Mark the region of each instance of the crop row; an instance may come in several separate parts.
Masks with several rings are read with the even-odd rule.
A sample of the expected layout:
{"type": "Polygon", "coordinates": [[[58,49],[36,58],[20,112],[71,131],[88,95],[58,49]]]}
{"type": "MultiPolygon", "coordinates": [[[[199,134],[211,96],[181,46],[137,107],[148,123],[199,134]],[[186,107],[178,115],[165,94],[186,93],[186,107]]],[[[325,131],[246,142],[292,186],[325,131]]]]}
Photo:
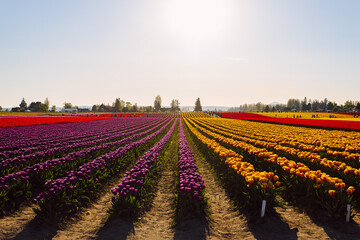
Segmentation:
{"type": "Polygon", "coordinates": [[[0,129],[0,158],[7,158],[25,154],[36,151],[42,150],[50,147],[54,147],[66,143],[71,143],[83,139],[91,137],[111,135],[112,134],[132,127],[132,125],[139,125],[148,123],[148,120],[140,119],[128,120],[130,119],[110,119],[105,121],[99,121],[83,123],[59,124],[32,126],[17,128],[8,128],[0,129]]]}
{"type": "Polygon", "coordinates": [[[52,216],[67,215],[75,212],[84,204],[88,203],[93,196],[101,189],[102,184],[108,180],[131,163],[134,157],[136,158],[140,153],[155,143],[159,141],[159,137],[164,135],[164,130],[167,129],[171,121],[167,120],[165,125],[149,135],[137,141],[131,142],[124,146],[120,147],[78,167],[77,170],[67,172],[64,176],[54,180],[48,180],[44,185],[44,191],[37,196],[36,199],[41,209],[41,213],[47,215],[52,216]]]}
{"type": "Polygon", "coordinates": [[[149,119],[152,124],[141,129],[140,133],[138,128],[131,132],[131,130],[126,131],[123,136],[127,136],[128,137],[111,142],[109,142],[87,148],[71,153],[66,156],[52,159],[26,167],[21,171],[12,173],[0,178],[0,210],[4,208],[10,207],[9,204],[15,204],[22,201],[38,191],[44,189],[43,184],[50,179],[55,179],[64,175],[67,171],[75,170],[95,158],[109,154],[119,149],[122,149],[131,146],[137,138],[144,137],[143,139],[149,139],[149,136],[154,136],[154,130],[158,133],[160,129],[162,129],[169,124],[169,120],[153,122],[149,119]],[[125,143],[129,143],[127,145],[121,148],[125,143]]]}
{"type": "Polygon", "coordinates": [[[115,212],[134,211],[138,210],[143,206],[144,202],[144,198],[148,195],[149,187],[152,186],[151,181],[153,176],[154,170],[158,165],[159,157],[160,154],[170,139],[172,135],[177,124],[178,120],[175,120],[171,128],[160,141],[159,141],[151,148],[138,160],[130,171],[126,172],[120,184],[116,187],[111,189],[111,192],[115,195],[112,198],[113,205],[113,209],[115,212]]]}
{"type": "Polygon", "coordinates": [[[106,148],[107,145],[102,146],[104,143],[113,142],[122,138],[128,135],[131,135],[139,131],[143,131],[148,128],[150,128],[156,124],[152,123],[151,125],[147,125],[138,127],[134,127],[131,129],[121,132],[114,133],[110,136],[105,137],[101,137],[97,136],[95,141],[92,137],[83,141],[82,139],[75,143],[69,144],[64,140],[63,146],[51,148],[43,151],[39,151],[34,153],[21,156],[13,158],[5,159],[0,162],[0,176],[5,176],[5,175],[15,171],[20,170],[26,166],[30,166],[48,159],[53,159],[57,157],[67,157],[66,153],[76,152],[71,155],[77,155],[79,151],[93,147],[92,149],[96,151],[106,148]]]}
{"type": "Polygon", "coordinates": [[[245,116],[241,115],[243,113],[216,113],[222,117],[229,118],[240,119],[254,121],[271,123],[280,124],[294,125],[298,126],[317,127],[329,129],[351,130],[360,131],[360,121],[337,120],[321,119],[313,119],[291,118],[274,118],[257,114],[253,114],[249,113],[245,116]]]}
{"type": "Polygon", "coordinates": [[[276,203],[275,199],[277,192],[276,188],[280,186],[279,177],[272,172],[262,171],[257,171],[251,163],[241,155],[232,150],[221,145],[213,139],[209,138],[200,132],[198,127],[195,126],[191,123],[193,119],[185,119],[185,122],[189,130],[198,143],[198,146],[206,156],[208,160],[212,159],[215,168],[232,181],[230,184],[232,189],[231,192],[237,198],[241,198],[240,200],[249,207],[255,209],[259,208],[262,200],[267,200],[270,210],[276,203]]]}
{"type": "MultiPolygon", "coordinates": [[[[346,189],[346,185],[342,179],[333,177],[319,170],[312,170],[302,162],[298,162],[279,156],[273,152],[269,151],[265,148],[259,148],[245,141],[241,140],[241,134],[238,138],[236,135],[229,135],[228,133],[208,125],[199,119],[189,119],[189,123],[191,123],[192,127],[202,132],[211,138],[221,143],[225,146],[243,155],[246,160],[254,164],[258,169],[271,170],[277,173],[287,189],[287,193],[294,199],[298,198],[299,191],[294,190],[297,188],[303,190],[305,196],[312,196],[308,198],[313,201],[319,201],[333,214],[344,214],[347,203],[351,201],[353,193],[355,189],[351,186],[346,189]],[[229,137],[226,137],[227,133],[229,137]],[[203,127],[200,126],[202,123],[203,127]]],[[[211,119],[221,126],[221,121],[216,121],[218,119],[211,119]]]]}
{"type": "Polygon", "coordinates": [[[23,126],[38,125],[48,124],[61,123],[71,123],[82,122],[98,120],[104,119],[106,118],[93,117],[89,117],[81,116],[83,117],[67,116],[53,116],[47,117],[41,116],[38,116],[34,117],[15,117],[17,118],[12,117],[0,118],[0,128],[15,127],[23,126]]]}
{"type": "Polygon", "coordinates": [[[14,144],[6,150],[3,146],[3,150],[0,154],[0,159],[12,158],[13,157],[20,156],[61,146],[65,145],[74,144],[86,140],[86,141],[95,140],[101,137],[103,138],[111,136],[119,132],[131,129],[136,126],[140,126],[152,123],[149,121],[137,119],[132,121],[125,119],[119,121],[107,120],[109,121],[92,122],[89,124],[82,124],[78,126],[80,124],[68,124],[69,126],[61,131],[62,132],[55,131],[49,127],[46,131],[41,131],[21,136],[21,138],[26,145],[19,148],[20,144],[16,145],[14,139],[20,138],[10,134],[9,140],[14,144]]]}
{"type": "Polygon", "coordinates": [[[217,121],[209,121],[203,118],[202,120],[221,128],[221,125],[226,125],[224,128],[233,133],[240,135],[240,137],[246,137],[279,145],[293,147],[300,150],[304,150],[321,154],[322,156],[333,157],[338,157],[347,160],[360,160],[360,132],[338,131],[334,131],[317,129],[313,129],[301,127],[295,127],[280,125],[242,121],[223,119],[217,119],[217,121]],[[216,123],[222,123],[220,125],[216,123]]]}

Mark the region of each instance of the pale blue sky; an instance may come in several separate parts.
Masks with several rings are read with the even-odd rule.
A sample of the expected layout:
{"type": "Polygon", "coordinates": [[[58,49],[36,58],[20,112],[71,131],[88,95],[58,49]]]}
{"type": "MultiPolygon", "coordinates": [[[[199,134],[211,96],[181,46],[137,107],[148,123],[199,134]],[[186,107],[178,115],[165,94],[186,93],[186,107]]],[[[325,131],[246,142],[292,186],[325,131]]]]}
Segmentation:
{"type": "Polygon", "coordinates": [[[164,105],[169,105],[172,99],[178,99],[181,105],[194,105],[196,98],[200,97],[202,105],[237,106],[241,104],[258,102],[269,103],[275,101],[285,103],[288,98],[329,99],[342,104],[348,99],[360,101],[360,1],[310,0],[269,0],[265,1],[217,0],[169,0],[95,1],[89,0],[35,1],[0,0],[0,106],[7,107],[18,106],[23,96],[28,103],[32,101],[43,101],[48,96],[51,105],[61,106],[66,101],[76,105],[111,104],[117,97],[141,105],[152,105],[156,95],[160,94],[164,105]]]}

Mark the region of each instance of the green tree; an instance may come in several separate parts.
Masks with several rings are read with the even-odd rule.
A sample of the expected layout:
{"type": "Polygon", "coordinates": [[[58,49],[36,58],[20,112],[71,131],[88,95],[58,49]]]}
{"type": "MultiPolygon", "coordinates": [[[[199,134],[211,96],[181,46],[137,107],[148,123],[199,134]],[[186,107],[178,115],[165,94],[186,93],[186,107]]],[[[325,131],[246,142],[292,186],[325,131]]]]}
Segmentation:
{"type": "Polygon", "coordinates": [[[173,99],[170,105],[171,107],[171,112],[175,112],[180,111],[179,105],[180,105],[179,101],[177,99],[173,99]]]}
{"type": "Polygon", "coordinates": [[[132,104],[130,102],[126,102],[125,105],[125,112],[131,112],[132,108],[132,104]]]}
{"type": "Polygon", "coordinates": [[[162,102],[160,95],[157,95],[154,101],[154,111],[156,112],[160,111],[162,102]]]}
{"type": "Polygon", "coordinates": [[[99,107],[98,111],[101,112],[105,112],[106,107],[105,104],[101,104],[99,107]]]}
{"type": "Polygon", "coordinates": [[[154,106],[147,106],[145,107],[144,108],[144,112],[154,112],[155,111],[153,107],[154,106]]]}
{"type": "Polygon", "coordinates": [[[19,111],[25,111],[27,108],[27,104],[25,100],[24,101],[24,97],[19,105],[20,109],[19,111]]]}
{"type": "Polygon", "coordinates": [[[132,107],[132,112],[138,112],[139,110],[138,105],[137,107],[137,103],[135,103],[132,107]]]}
{"type": "Polygon", "coordinates": [[[51,108],[51,112],[56,112],[56,106],[54,104],[51,108]]]}
{"type": "Polygon", "coordinates": [[[299,111],[300,109],[300,100],[296,99],[289,99],[287,103],[287,108],[290,110],[299,111]]]}
{"type": "Polygon", "coordinates": [[[266,105],[264,109],[265,112],[269,112],[270,110],[270,109],[269,105],[266,105]]]}
{"type": "Polygon", "coordinates": [[[308,102],[307,104],[307,99],[308,98],[304,97],[304,101],[303,99],[300,103],[301,106],[300,107],[301,111],[307,111],[308,110],[307,107],[308,102]]]}
{"type": "Polygon", "coordinates": [[[202,107],[200,102],[200,98],[197,98],[195,104],[195,106],[194,111],[199,112],[203,111],[202,110],[202,107]]]}
{"type": "Polygon", "coordinates": [[[327,110],[333,111],[335,105],[330,101],[329,101],[327,105],[327,110]]]}
{"type": "Polygon", "coordinates": [[[39,101],[37,102],[31,102],[31,103],[28,108],[30,111],[35,112],[47,112],[47,106],[39,101]]]}
{"type": "Polygon", "coordinates": [[[99,105],[93,105],[92,108],[92,110],[90,111],[94,112],[98,112],[99,110],[99,105]]]}
{"type": "Polygon", "coordinates": [[[72,108],[72,104],[70,103],[65,102],[64,104],[64,108],[67,109],[68,109],[72,108]]]}
{"type": "Polygon", "coordinates": [[[0,111],[4,110],[3,109],[0,105],[0,111]]]}
{"type": "Polygon", "coordinates": [[[321,105],[319,100],[316,99],[312,101],[311,104],[311,110],[314,111],[319,111],[320,109],[320,107],[321,105]]]}
{"type": "Polygon", "coordinates": [[[42,112],[48,112],[49,109],[47,105],[43,103],[40,103],[39,107],[39,111],[42,112]]]}
{"type": "Polygon", "coordinates": [[[116,112],[121,112],[122,110],[122,108],[120,98],[116,98],[114,105],[113,111],[116,112]]]}
{"type": "MultiPolygon", "coordinates": [[[[360,102],[357,102],[356,109],[357,113],[358,112],[360,111],[360,102]]],[[[1,105],[0,107],[1,109],[1,105]]],[[[1,111],[1,110],[0,109],[0,111],[1,111]]]]}
{"type": "Polygon", "coordinates": [[[50,107],[50,103],[47,97],[46,98],[44,102],[44,103],[47,108],[46,112],[47,111],[48,111],[50,107]]]}
{"type": "Polygon", "coordinates": [[[355,102],[354,102],[350,100],[349,100],[345,102],[344,106],[344,110],[347,111],[351,111],[355,106],[355,102]]]}

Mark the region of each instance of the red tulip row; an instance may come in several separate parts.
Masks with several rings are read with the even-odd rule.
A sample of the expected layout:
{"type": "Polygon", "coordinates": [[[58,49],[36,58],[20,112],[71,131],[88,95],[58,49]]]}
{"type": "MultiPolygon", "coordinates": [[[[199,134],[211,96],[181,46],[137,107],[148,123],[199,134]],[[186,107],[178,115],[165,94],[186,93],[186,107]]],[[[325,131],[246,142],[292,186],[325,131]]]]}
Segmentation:
{"type": "Polygon", "coordinates": [[[217,113],[220,117],[227,118],[240,119],[254,121],[273,123],[302,126],[313,127],[317,127],[333,129],[352,130],[360,131],[360,121],[336,120],[314,119],[310,119],[288,118],[274,118],[252,113],[217,113]]]}
{"type": "Polygon", "coordinates": [[[7,118],[0,118],[0,128],[9,127],[27,126],[32,125],[52,124],[57,123],[72,123],[89,121],[100,120],[105,118],[103,116],[102,118],[96,117],[91,117],[81,116],[83,117],[75,116],[47,116],[45,117],[39,116],[37,117],[21,117],[11,118],[13,117],[7,118]]]}

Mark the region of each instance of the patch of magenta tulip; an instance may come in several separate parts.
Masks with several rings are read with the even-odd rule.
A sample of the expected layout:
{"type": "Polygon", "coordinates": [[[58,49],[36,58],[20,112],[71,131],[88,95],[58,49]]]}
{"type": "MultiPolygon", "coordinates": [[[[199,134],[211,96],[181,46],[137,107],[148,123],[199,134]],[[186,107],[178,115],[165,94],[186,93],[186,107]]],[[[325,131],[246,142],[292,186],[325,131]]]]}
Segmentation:
{"type": "Polygon", "coordinates": [[[170,123],[172,119],[169,119],[160,129],[135,142],[132,142],[123,147],[121,147],[115,150],[105,154],[79,167],[77,171],[71,171],[66,174],[66,176],[57,179],[53,181],[50,180],[45,183],[45,191],[37,196],[35,200],[38,201],[43,198],[46,200],[49,197],[57,195],[66,190],[73,188],[78,186],[75,186],[84,180],[82,179],[87,179],[92,178],[92,173],[107,167],[108,163],[115,161],[125,155],[129,151],[141,145],[145,144],[150,140],[160,134],[170,123]]]}
{"type": "MultiPolygon", "coordinates": [[[[63,143],[64,141],[68,141],[94,136],[101,134],[110,134],[126,128],[128,124],[134,124],[144,122],[150,122],[140,118],[136,119],[109,119],[102,121],[88,122],[64,124],[41,125],[33,126],[16,127],[8,128],[0,128],[0,152],[5,153],[13,151],[20,151],[23,149],[34,147],[46,147],[50,144],[63,143]]],[[[35,150],[40,150],[40,148],[35,150]]]]}
{"type": "MultiPolygon", "coordinates": [[[[0,176],[2,175],[1,172],[7,172],[5,169],[20,165],[25,166],[30,166],[42,160],[42,158],[54,156],[54,154],[63,152],[67,152],[71,150],[75,150],[81,148],[85,148],[91,146],[96,146],[75,152],[71,153],[65,157],[59,158],[62,160],[66,160],[75,156],[81,156],[85,152],[93,152],[109,147],[115,146],[119,144],[122,144],[127,141],[115,141],[107,144],[106,142],[129,135],[133,135],[127,140],[130,141],[139,136],[133,133],[141,131],[151,126],[156,126],[160,122],[156,122],[151,125],[148,125],[137,127],[138,126],[131,123],[132,129],[120,132],[112,133],[112,135],[106,135],[101,137],[97,136],[97,137],[82,138],[75,142],[69,142],[63,141],[63,146],[59,147],[51,148],[47,150],[34,153],[14,158],[7,159],[0,161],[0,176]]],[[[46,162],[57,162],[59,159],[54,159],[52,160],[46,162]]],[[[106,133],[106,131],[102,131],[102,133],[106,133]]],[[[121,127],[124,127],[123,123],[121,127]]]]}
{"type": "Polygon", "coordinates": [[[19,179],[23,182],[29,181],[29,176],[33,176],[40,172],[44,172],[53,169],[57,166],[61,166],[68,162],[73,162],[80,158],[86,158],[99,151],[103,150],[117,146],[122,145],[135,139],[145,135],[154,130],[163,122],[161,121],[157,121],[150,126],[153,128],[147,129],[150,125],[147,125],[141,128],[137,128],[133,131],[129,130],[119,135],[118,137],[124,135],[131,135],[130,136],[117,141],[105,143],[101,145],[88,148],[75,152],[71,153],[66,156],[59,158],[48,160],[42,163],[38,163],[31,166],[25,167],[23,170],[16,173],[12,173],[0,178],[0,190],[4,184],[10,185],[16,183],[19,179]],[[142,132],[136,134],[140,129],[142,132]],[[148,129],[145,131],[143,130],[148,129]]]}
{"type": "Polygon", "coordinates": [[[186,139],[183,127],[182,121],[180,121],[179,142],[179,158],[178,162],[179,170],[179,179],[181,196],[191,195],[198,200],[203,200],[203,195],[202,191],[206,187],[202,178],[202,175],[197,172],[198,167],[195,163],[194,156],[186,139]]]}
{"type": "MultiPolygon", "coordinates": [[[[159,155],[164,147],[171,137],[177,123],[176,119],[168,132],[159,142],[155,144],[155,146],[151,148],[138,160],[134,166],[130,171],[125,173],[121,183],[116,188],[112,188],[111,191],[115,196],[119,193],[120,197],[125,197],[131,195],[136,195],[140,190],[143,185],[145,177],[149,171],[153,168],[154,164],[157,160],[159,155]]],[[[112,198],[113,203],[115,200],[115,198],[112,198]]]]}

